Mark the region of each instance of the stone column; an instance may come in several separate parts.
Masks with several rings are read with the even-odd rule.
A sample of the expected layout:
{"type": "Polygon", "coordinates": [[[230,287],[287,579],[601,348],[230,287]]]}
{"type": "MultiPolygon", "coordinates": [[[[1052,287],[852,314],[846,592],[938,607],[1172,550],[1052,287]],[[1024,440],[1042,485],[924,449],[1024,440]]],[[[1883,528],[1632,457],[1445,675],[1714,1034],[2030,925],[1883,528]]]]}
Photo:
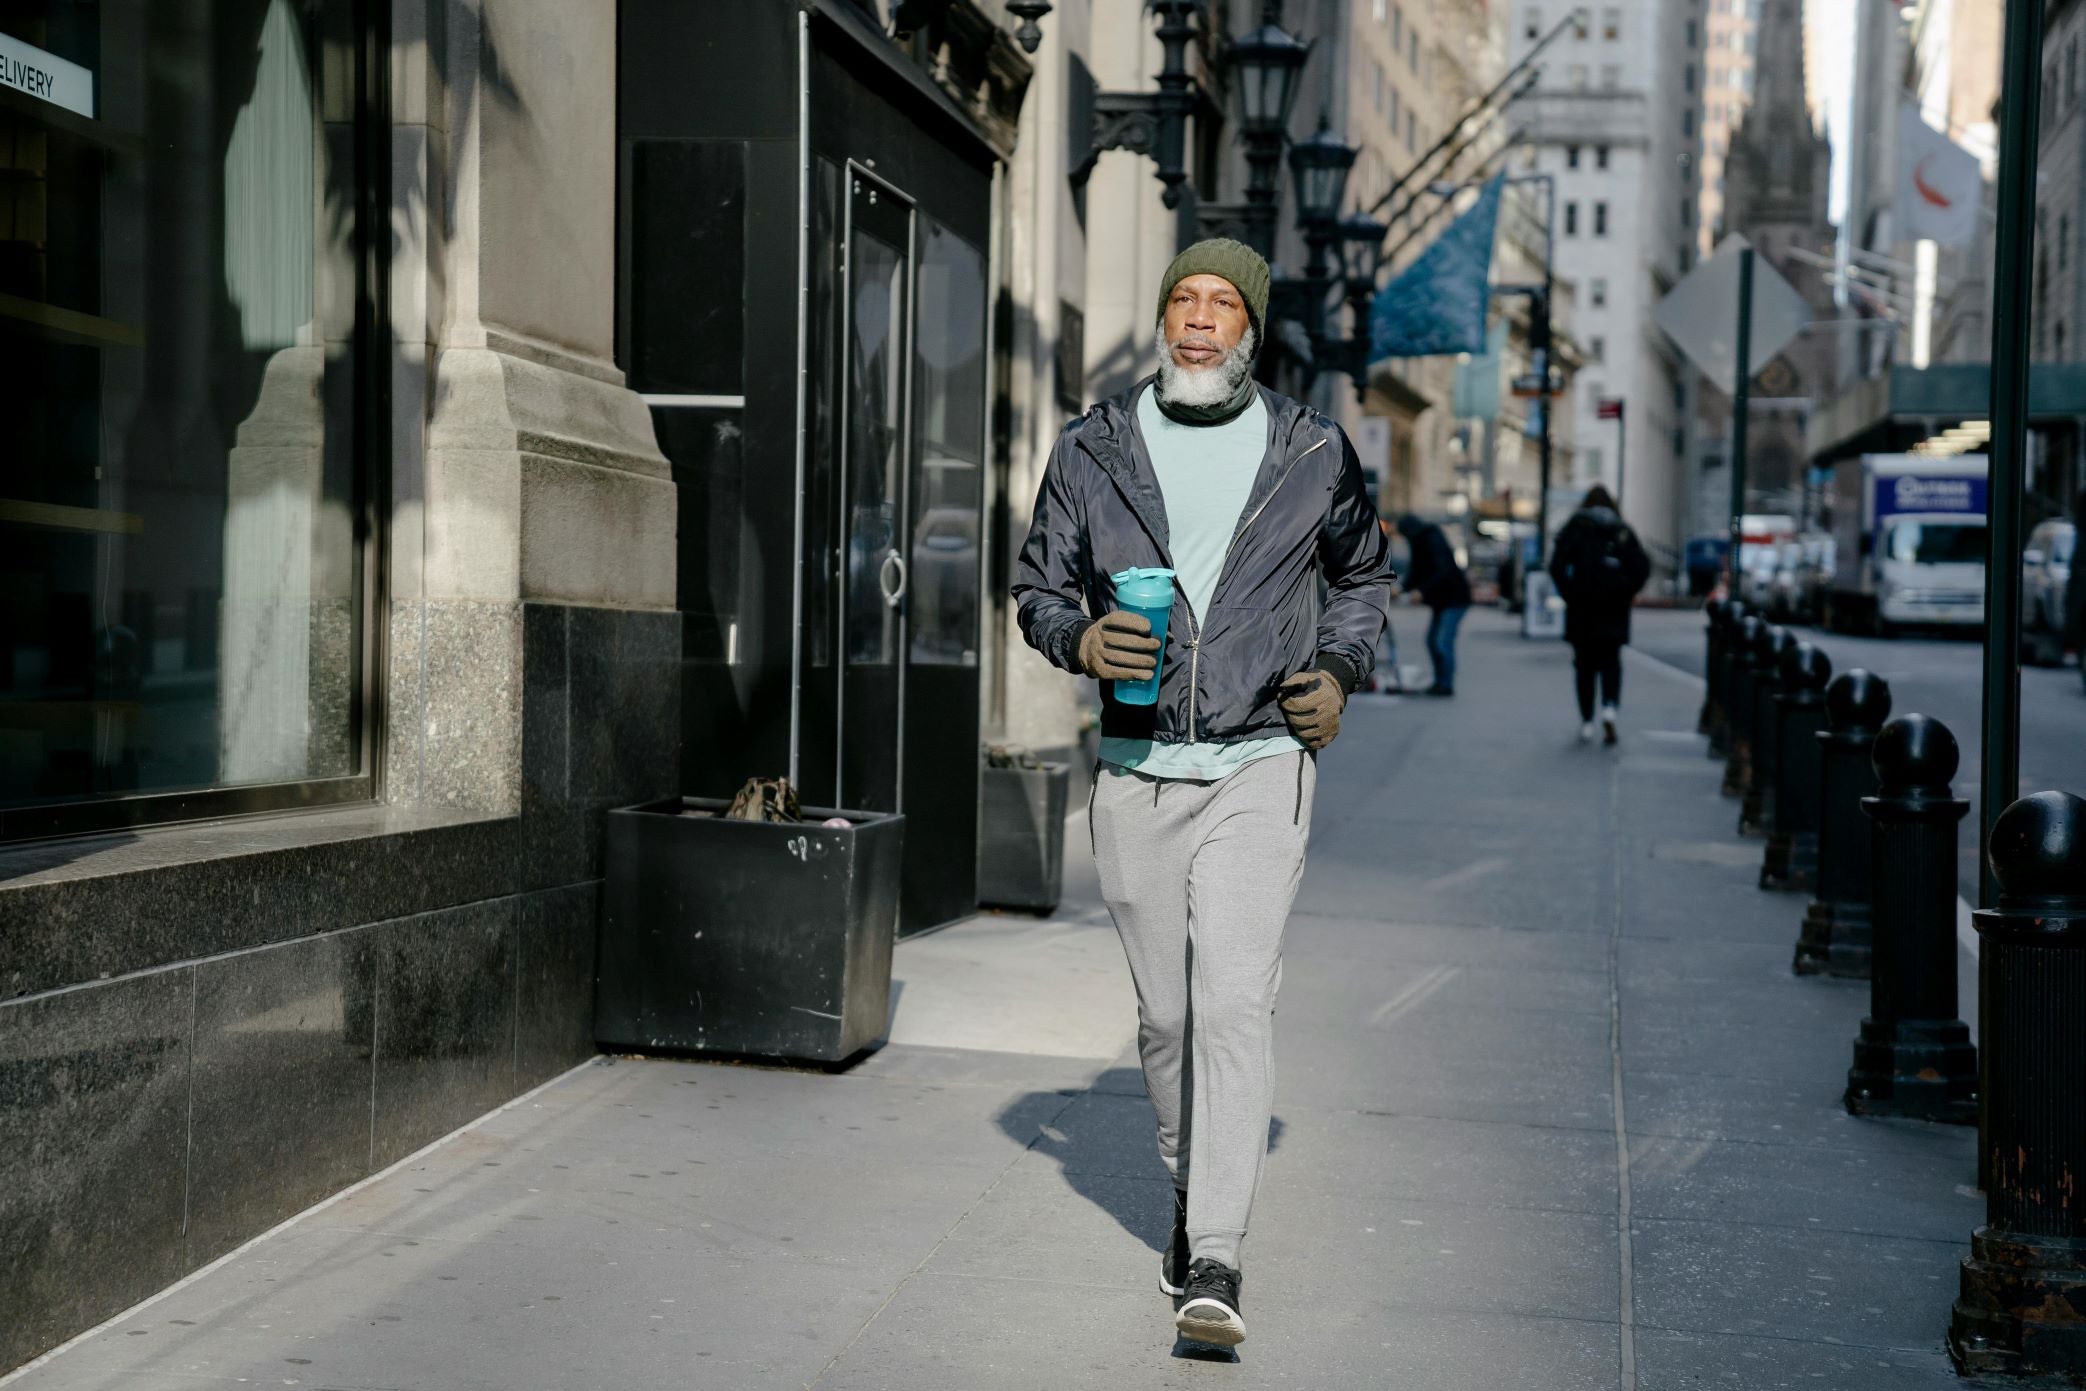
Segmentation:
{"type": "MultiPolygon", "coordinates": [[[[653,613],[670,633],[675,599],[675,495],[646,410],[614,364],[616,27],[614,0],[457,0],[439,7],[397,0],[394,51],[396,205],[393,311],[398,333],[388,763],[392,799],[493,813],[519,812],[523,798],[524,605],[538,604],[653,613]]],[[[553,699],[566,696],[562,664],[553,699]]]]}

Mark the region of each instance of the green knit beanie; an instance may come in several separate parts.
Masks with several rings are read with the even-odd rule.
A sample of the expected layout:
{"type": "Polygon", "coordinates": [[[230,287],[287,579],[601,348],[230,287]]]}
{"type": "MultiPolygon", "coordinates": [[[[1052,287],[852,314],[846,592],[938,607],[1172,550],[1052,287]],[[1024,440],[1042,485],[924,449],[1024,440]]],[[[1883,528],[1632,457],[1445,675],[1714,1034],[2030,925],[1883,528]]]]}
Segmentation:
{"type": "Polygon", "coordinates": [[[1195,243],[1178,254],[1163,275],[1158,297],[1158,320],[1162,322],[1173,290],[1181,280],[1197,274],[1212,274],[1229,281],[1245,299],[1253,327],[1258,331],[1265,319],[1270,283],[1270,271],[1266,260],[1254,249],[1238,241],[1226,238],[1212,238],[1195,243]]]}

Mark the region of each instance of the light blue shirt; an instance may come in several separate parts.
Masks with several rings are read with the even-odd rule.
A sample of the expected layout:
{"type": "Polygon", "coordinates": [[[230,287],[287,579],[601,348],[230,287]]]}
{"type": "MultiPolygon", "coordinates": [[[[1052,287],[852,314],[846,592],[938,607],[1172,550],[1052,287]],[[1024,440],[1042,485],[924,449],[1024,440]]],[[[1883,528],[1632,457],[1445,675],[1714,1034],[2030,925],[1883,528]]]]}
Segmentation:
{"type": "MultiPolygon", "coordinates": [[[[1220,425],[1184,425],[1162,413],[1149,386],[1137,401],[1137,418],[1162,494],[1177,585],[1199,624],[1207,617],[1227,552],[1267,452],[1268,414],[1259,394],[1239,416],[1220,425]]],[[[1215,782],[1255,759],[1295,753],[1306,747],[1291,734],[1232,743],[1200,742],[1172,743],[1104,736],[1098,756],[1105,765],[1154,777],[1215,782]]]]}

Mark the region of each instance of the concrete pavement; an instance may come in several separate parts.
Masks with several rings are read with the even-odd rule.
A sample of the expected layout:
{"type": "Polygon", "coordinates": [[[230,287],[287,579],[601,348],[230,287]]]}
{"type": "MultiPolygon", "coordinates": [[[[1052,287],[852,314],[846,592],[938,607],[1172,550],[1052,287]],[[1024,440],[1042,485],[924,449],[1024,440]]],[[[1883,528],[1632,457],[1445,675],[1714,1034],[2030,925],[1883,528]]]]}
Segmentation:
{"type": "Polygon", "coordinates": [[[1489,611],[1465,627],[1463,694],[1453,701],[1358,697],[1321,775],[1311,868],[1290,931],[1278,1024],[1278,1125],[1247,1253],[1247,1340],[1234,1362],[1177,1342],[1154,1280],[1169,1202],[1134,1061],[1130,984],[1085,864],[1055,920],[984,917],[899,948],[892,1043],[843,1075],[663,1060],[598,1060],[281,1228],[17,1378],[21,1391],[218,1386],[477,1388],[866,1388],[1401,1387],[1472,1391],[1804,1386],[1902,1391],[1953,1384],[1940,1348],[1957,1263],[1981,1214],[1968,1132],[1851,1119],[1837,1106],[1866,987],[1789,975],[1801,901],[1757,892],[1758,843],[1740,843],[1693,725],[1699,689],[1656,662],[1631,660],[1621,749],[1579,746],[1564,648],[1523,643],[1489,611]]]}

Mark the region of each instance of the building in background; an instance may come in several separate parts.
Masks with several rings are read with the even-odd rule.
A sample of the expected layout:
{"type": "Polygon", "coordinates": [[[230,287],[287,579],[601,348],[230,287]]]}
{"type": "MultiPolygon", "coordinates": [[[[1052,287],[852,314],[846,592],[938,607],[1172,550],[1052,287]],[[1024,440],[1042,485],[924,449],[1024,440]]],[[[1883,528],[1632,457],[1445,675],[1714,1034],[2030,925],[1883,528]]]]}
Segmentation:
{"type": "Polygon", "coordinates": [[[1533,166],[1559,181],[1558,270],[1576,284],[1575,336],[1589,347],[1589,364],[1557,411],[1557,428],[1576,447],[1575,475],[1559,484],[1620,486],[1622,506],[1666,575],[1674,572],[1687,518],[1691,484],[1684,371],[1679,355],[1651,319],[1655,306],[1694,262],[1697,245],[1705,19],[1703,0],[1628,0],[1569,9],[1525,0],[1510,13],[1508,59],[1524,56],[1559,18],[1575,15],[1571,31],[1542,55],[1540,87],[1519,104],[1521,126],[1534,146],[1533,166]],[[1598,419],[1601,400],[1623,398],[1629,417],[1628,468],[1619,467],[1611,425],[1598,419]]]}
{"type": "MultiPolygon", "coordinates": [[[[1808,97],[1805,7],[1801,0],[1772,0],[1754,13],[1752,35],[1756,58],[1753,95],[1730,142],[1725,167],[1722,235],[1745,236],[1761,259],[1801,292],[1817,319],[1831,319],[1835,312],[1830,274],[1835,234],[1828,213],[1832,149],[1815,121],[1808,97]]],[[[1747,469],[1748,490],[1760,511],[1804,516],[1808,425],[1815,406],[1837,395],[1838,348],[1829,330],[1804,333],[1774,358],[1754,361],[1747,469]]],[[[1710,533],[1728,512],[1728,473],[1703,474],[1694,528],[1710,533]]],[[[1725,440],[1730,426],[1729,400],[1712,387],[1701,391],[1706,438],[1725,440]]]]}
{"type": "Polygon", "coordinates": [[[1711,253],[1724,225],[1726,155],[1752,97],[1755,71],[1753,5],[1747,0],[1708,0],[1704,22],[1702,137],[1698,254],[1705,257],[1711,253]]]}

